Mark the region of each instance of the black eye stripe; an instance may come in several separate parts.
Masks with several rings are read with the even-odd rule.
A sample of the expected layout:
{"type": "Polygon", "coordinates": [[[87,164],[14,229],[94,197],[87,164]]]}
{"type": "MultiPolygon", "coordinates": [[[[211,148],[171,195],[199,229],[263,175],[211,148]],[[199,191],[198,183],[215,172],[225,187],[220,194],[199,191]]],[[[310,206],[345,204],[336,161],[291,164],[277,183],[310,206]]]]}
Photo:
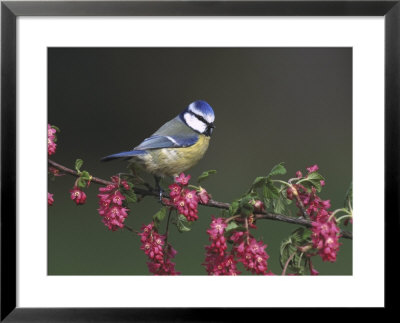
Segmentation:
{"type": "Polygon", "coordinates": [[[190,111],[191,114],[193,115],[199,120],[203,122],[209,126],[210,126],[210,123],[206,121],[203,117],[190,111]]]}

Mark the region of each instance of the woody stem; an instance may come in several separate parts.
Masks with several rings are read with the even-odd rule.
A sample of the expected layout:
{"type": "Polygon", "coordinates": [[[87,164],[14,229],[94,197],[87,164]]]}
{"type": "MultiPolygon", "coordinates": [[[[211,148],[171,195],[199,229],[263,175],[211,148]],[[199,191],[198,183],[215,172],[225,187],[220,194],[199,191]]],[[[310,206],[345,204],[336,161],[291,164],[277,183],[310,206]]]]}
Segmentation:
{"type": "MultiPolygon", "coordinates": [[[[289,223],[303,226],[307,227],[311,227],[312,225],[310,220],[303,218],[296,218],[289,216],[281,214],[268,212],[260,212],[255,215],[255,220],[271,220],[289,223]]],[[[230,204],[228,203],[217,201],[211,199],[206,203],[202,203],[200,200],[199,204],[204,206],[222,209],[230,209],[230,204]]],[[[65,173],[71,175],[75,177],[79,177],[79,174],[75,171],[62,165],[55,162],[49,159],[48,162],[52,167],[56,168],[65,173]]],[[[135,187],[134,192],[139,195],[146,196],[153,196],[158,198],[159,194],[153,190],[148,190],[141,188],[135,187]]],[[[101,185],[108,185],[113,184],[112,182],[93,176],[91,182],[101,185]]],[[[347,231],[341,231],[341,235],[343,238],[352,239],[352,233],[347,231]]],[[[163,193],[162,197],[169,199],[169,194],[163,193]]]]}

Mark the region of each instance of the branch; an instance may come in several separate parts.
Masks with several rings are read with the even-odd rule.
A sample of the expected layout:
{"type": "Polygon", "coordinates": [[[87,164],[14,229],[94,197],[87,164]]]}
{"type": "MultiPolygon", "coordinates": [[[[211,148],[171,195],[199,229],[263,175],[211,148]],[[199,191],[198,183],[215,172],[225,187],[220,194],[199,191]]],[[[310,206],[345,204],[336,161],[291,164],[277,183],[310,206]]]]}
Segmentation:
{"type": "MultiPolygon", "coordinates": [[[[311,227],[311,221],[303,218],[304,217],[296,218],[284,215],[267,212],[263,212],[255,215],[256,220],[260,219],[261,220],[266,219],[295,224],[307,227],[311,227]]],[[[77,172],[53,161],[49,159],[48,160],[49,165],[58,169],[63,172],[71,175],[76,177],[80,177],[77,172]]],[[[199,203],[204,206],[217,208],[222,209],[229,209],[230,205],[231,204],[227,203],[221,202],[210,199],[207,204],[199,203]]],[[[158,191],[151,190],[147,189],[137,188],[135,186],[134,190],[136,194],[144,196],[152,196],[159,197],[158,191]]],[[[98,184],[105,185],[113,184],[112,182],[99,178],[93,176],[90,181],[98,184]]],[[[341,237],[348,239],[352,239],[352,233],[347,231],[341,231],[341,237]]],[[[163,197],[169,198],[169,194],[163,193],[163,197]]]]}

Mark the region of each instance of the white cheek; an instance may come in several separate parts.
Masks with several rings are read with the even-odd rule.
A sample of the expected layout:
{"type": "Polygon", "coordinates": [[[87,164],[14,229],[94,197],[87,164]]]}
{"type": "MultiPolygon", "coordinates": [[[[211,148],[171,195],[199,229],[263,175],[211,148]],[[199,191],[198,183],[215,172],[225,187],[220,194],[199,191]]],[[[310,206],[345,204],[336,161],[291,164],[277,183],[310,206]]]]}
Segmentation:
{"type": "Polygon", "coordinates": [[[206,130],[207,126],[206,124],[198,119],[194,116],[188,113],[187,112],[184,116],[184,118],[187,124],[190,127],[200,133],[202,133],[206,130]]]}

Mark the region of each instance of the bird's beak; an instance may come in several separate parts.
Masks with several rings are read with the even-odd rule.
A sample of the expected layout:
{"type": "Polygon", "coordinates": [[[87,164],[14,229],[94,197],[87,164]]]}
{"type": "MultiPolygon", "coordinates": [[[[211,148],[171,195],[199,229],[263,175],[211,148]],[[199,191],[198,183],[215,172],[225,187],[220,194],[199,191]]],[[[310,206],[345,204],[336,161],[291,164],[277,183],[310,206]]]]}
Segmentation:
{"type": "Polygon", "coordinates": [[[215,129],[216,128],[214,124],[215,123],[211,123],[209,127],[215,129]]]}

